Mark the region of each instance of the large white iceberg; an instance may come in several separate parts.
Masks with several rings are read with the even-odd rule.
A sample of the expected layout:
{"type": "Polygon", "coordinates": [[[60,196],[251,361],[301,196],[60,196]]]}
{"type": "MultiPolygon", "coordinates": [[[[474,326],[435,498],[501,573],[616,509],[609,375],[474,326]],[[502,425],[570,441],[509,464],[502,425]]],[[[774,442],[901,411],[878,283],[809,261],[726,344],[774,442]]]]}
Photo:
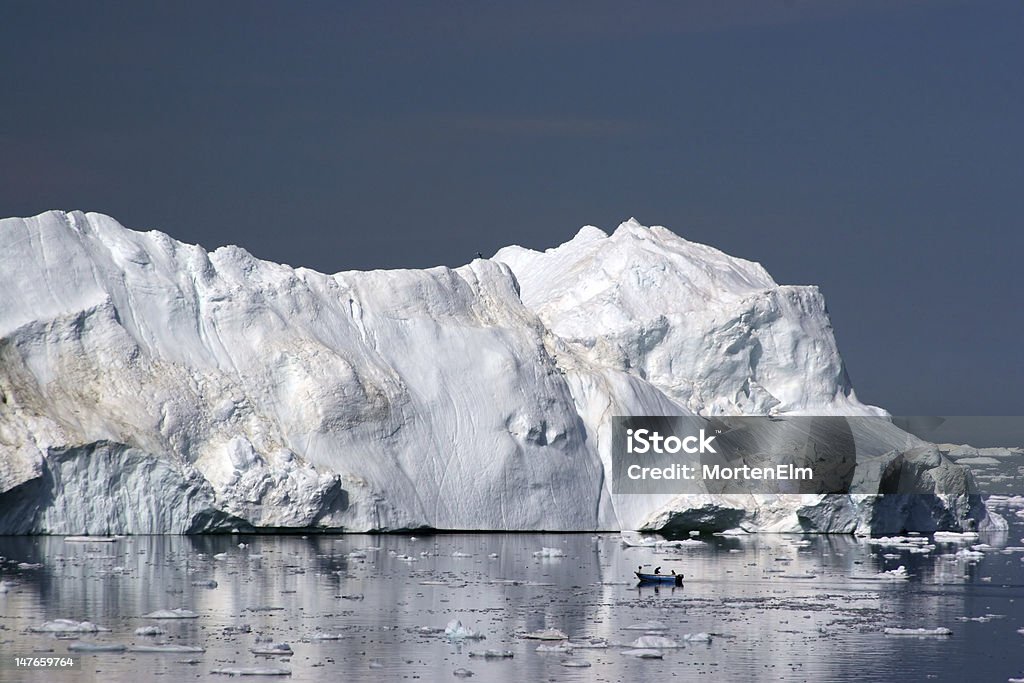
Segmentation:
{"type": "MultiPolygon", "coordinates": [[[[586,226],[569,242],[543,253],[512,246],[463,267],[325,274],[259,260],[237,246],[208,251],[155,232],[133,232],[103,214],[50,212],[33,218],[0,220],[0,533],[107,534],[293,528],[363,531],[421,528],[518,530],[721,529],[897,532],[906,528],[979,528],[994,521],[976,496],[962,492],[883,503],[866,495],[614,495],[609,484],[612,415],[768,414],[884,415],[884,411],[859,403],[842,365],[822,296],[815,287],[778,286],[761,266],[631,220],[611,234],[586,226]]],[[[929,467],[958,468],[937,452],[929,467]]]]}

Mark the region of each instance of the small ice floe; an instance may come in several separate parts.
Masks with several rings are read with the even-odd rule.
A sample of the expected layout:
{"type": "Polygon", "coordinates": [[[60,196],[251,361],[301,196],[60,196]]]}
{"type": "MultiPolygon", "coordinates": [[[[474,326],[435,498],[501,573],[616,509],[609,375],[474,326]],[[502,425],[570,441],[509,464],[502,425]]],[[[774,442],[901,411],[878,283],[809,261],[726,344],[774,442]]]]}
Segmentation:
{"type": "Polygon", "coordinates": [[[705,543],[699,540],[693,538],[689,538],[680,540],[668,540],[659,535],[653,534],[644,534],[634,531],[624,531],[620,533],[623,546],[630,547],[671,548],[688,548],[705,547],[705,543]]]}
{"type": "Polygon", "coordinates": [[[137,636],[157,636],[166,634],[165,630],[158,626],[145,626],[135,629],[134,634],[137,636]]]}
{"type": "Polygon", "coordinates": [[[566,654],[571,653],[573,649],[572,646],[567,643],[550,644],[541,644],[534,650],[539,653],[551,653],[566,654]]]}
{"type": "Polygon", "coordinates": [[[591,666],[590,662],[586,660],[577,658],[567,659],[560,662],[560,665],[564,667],[575,668],[586,668],[591,666]]]}
{"type": "Polygon", "coordinates": [[[460,678],[465,678],[472,677],[475,673],[472,671],[464,668],[454,669],[453,674],[454,676],[460,678]]]}
{"type": "Polygon", "coordinates": [[[883,571],[878,574],[880,577],[900,579],[905,579],[909,577],[905,565],[901,565],[896,568],[888,571],[883,571]]]}
{"type": "Polygon", "coordinates": [[[951,636],[953,632],[949,629],[944,627],[938,627],[933,629],[919,628],[899,628],[889,627],[884,629],[883,633],[887,635],[906,636],[913,636],[926,637],[930,636],[937,637],[951,636]]]}
{"type": "Polygon", "coordinates": [[[499,556],[498,553],[491,553],[488,555],[489,559],[498,559],[499,556]]]}
{"type": "Polygon", "coordinates": [[[635,624],[625,627],[628,630],[657,631],[663,631],[667,630],[666,625],[661,622],[655,621],[648,621],[635,624]]]}
{"type": "Polygon", "coordinates": [[[469,653],[469,656],[474,658],[497,659],[514,658],[514,653],[510,650],[496,650],[491,649],[483,651],[474,651],[469,653]]]}
{"type": "Polygon", "coordinates": [[[218,587],[218,582],[214,580],[208,580],[204,581],[194,581],[190,584],[194,587],[199,587],[203,588],[214,589],[218,587]]]}
{"type": "Polygon", "coordinates": [[[981,559],[984,557],[984,553],[979,551],[970,550],[963,548],[958,551],[953,555],[956,559],[964,561],[976,561],[981,559]]]}
{"type": "Polygon", "coordinates": [[[996,458],[984,456],[980,456],[976,457],[965,457],[956,459],[955,463],[962,465],[991,466],[1000,465],[1000,461],[996,458]]]}
{"type": "Polygon", "coordinates": [[[367,552],[360,550],[353,550],[348,553],[347,556],[348,559],[367,559],[367,552]]]}
{"type": "Polygon", "coordinates": [[[385,665],[383,659],[377,658],[371,658],[368,663],[368,668],[373,669],[383,669],[385,665]]]}
{"type": "Polygon", "coordinates": [[[552,628],[548,628],[526,633],[520,634],[520,637],[527,639],[542,640],[552,641],[555,640],[566,640],[569,636],[560,630],[552,628]]]}
{"type": "Polygon", "coordinates": [[[225,675],[230,676],[290,676],[292,672],[288,669],[275,667],[231,667],[211,670],[211,674],[225,675]]]}
{"type": "Polygon", "coordinates": [[[247,624],[243,624],[239,625],[232,625],[224,627],[222,632],[226,635],[231,635],[251,633],[252,631],[251,625],[247,624]]]}
{"type": "Polygon", "coordinates": [[[69,652],[121,653],[126,651],[126,645],[115,643],[100,643],[92,642],[74,641],[68,645],[69,652]]]}
{"type": "Polygon", "coordinates": [[[203,647],[175,644],[151,644],[149,645],[143,645],[131,646],[126,649],[130,652],[137,653],[173,653],[177,654],[188,653],[202,653],[206,651],[203,647]]]}
{"type": "Polygon", "coordinates": [[[706,632],[697,632],[699,633],[685,634],[682,637],[685,642],[692,643],[711,643],[711,635],[706,632]]]}
{"type": "Polygon", "coordinates": [[[294,653],[290,645],[282,642],[283,643],[272,643],[265,645],[261,645],[250,648],[250,652],[255,655],[272,656],[292,656],[294,653]]]}
{"type": "Polygon", "coordinates": [[[583,641],[572,641],[565,643],[574,649],[603,649],[608,648],[609,645],[607,640],[603,638],[593,638],[583,641]]]}
{"type": "Polygon", "coordinates": [[[331,633],[318,631],[310,635],[309,639],[315,641],[335,641],[344,639],[344,635],[340,633],[331,633]]]}
{"type": "Polygon", "coordinates": [[[20,562],[16,565],[19,570],[31,570],[40,569],[43,567],[43,563],[32,563],[20,562]]]}
{"type": "Polygon", "coordinates": [[[630,647],[636,649],[670,649],[683,647],[678,641],[662,636],[641,636],[631,643],[630,647]]]}
{"type": "Polygon", "coordinates": [[[622,651],[623,655],[644,659],[663,659],[663,653],[657,649],[650,649],[642,648],[640,649],[631,649],[622,651]]]}
{"type": "Polygon", "coordinates": [[[975,532],[952,532],[938,531],[933,534],[935,542],[967,542],[979,539],[979,534],[975,532]]]}
{"type": "Polygon", "coordinates": [[[967,617],[965,616],[957,617],[956,620],[962,622],[971,622],[986,623],[994,619],[1004,618],[1006,615],[989,613],[987,614],[975,617],[967,617]]]}
{"type": "Polygon", "coordinates": [[[418,561],[417,558],[407,555],[401,554],[396,555],[396,559],[400,561],[410,563],[418,561]]]}
{"type": "Polygon", "coordinates": [[[451,557],[456,558],[468,558],[472,557],[472,554],[456,551],[451,554],[451,557]]]}
{"type": "Polygon", "coordinates": [[[67,543],[110,543],[118,541],[118,537],[100,536],[65,536],[63,540],[67,543]]]}
{"type": "Polygon", "coordinates": [[[533,556],[537,558],[562,558],[567,556],[561,549],[557,548],[542,547],[539,551],[534,552],[533,556]]]}
{"type": "Polygon", "coordinates": [[[39,626],[32,627],[28,630],[35,633],[93,633],[109,631],[110,629],[99,626],[89,621],[78,622],[70,619],[56,619],[58,620],[48,621],[39,626]]]}
{"type": "Polygon", "coordinates": [[[142,616],[142,618],[153,619],[193,619],[198,618],[198,614],[192,611],[182,608],[176,608],[174,609],[165,609],[157,610],[142,616]]]}
{"type": "Polygon", "coordinates": [[[447,625],[444,632],[447,637],[454,640],[478,640],[483,639],[486,637],[478,631],[469,628],[463,625],[459,619],[453,619],[447,625]]]}

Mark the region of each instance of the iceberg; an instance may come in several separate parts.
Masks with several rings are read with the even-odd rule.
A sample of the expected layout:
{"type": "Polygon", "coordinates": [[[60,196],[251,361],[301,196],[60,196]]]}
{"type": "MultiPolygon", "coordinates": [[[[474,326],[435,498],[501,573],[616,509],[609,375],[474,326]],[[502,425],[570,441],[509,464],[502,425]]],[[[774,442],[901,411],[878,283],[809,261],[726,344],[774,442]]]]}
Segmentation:
{"type": "MultiPolygon", "coordinates": [[[[614,415],[761,415],[886,416],[885,411],[859,402],[842,363],[822,296],[816,287],[778,285],[761,266],[630,219],[611,234],[588,226],[563,245],[543,252],[512,246],[458,268],[325,273],[260,260],[236,246],[207,251],[156,231],[134,232],[102,213],[54,212],[0,221],[0,533],[89,536],[295,529],[359,532],[421,529],[680,532],[767,531],[898,533],[905,529],[971,531],[1001,523],[967,487],[966,470],[938,451],[893,455],[948,482],[944,492],[898,500],[868,493],[799,495],[695,494],[621,495],[611,491],[611,422],[614,415]]],[[[877,438],[903,444],[909,436],[892,425],[877,438]]]]}

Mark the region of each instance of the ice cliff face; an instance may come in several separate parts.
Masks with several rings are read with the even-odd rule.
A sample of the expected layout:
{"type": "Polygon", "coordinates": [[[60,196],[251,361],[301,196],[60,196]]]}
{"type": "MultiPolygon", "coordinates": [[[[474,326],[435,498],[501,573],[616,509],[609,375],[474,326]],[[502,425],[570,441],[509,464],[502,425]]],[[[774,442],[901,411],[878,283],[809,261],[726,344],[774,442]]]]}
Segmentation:
{"type": "MultiPolygon", "coordinates": [[[[0,533],[157,533],[259,528],[325,528],[355,531],[419,528],[584,530],[634,528],[693,527],[808,528],[837,532],[906,525],[898,512],[878,521],[874,502],[853,497],[615,496],[608,491],[610,417],[617,414],[882,414],[858,402],[842,366],[821,295],[815,288],[778,286],[760,266],[684,240],[665,229],[625,223],[611,236],[589,226],[563,246],[542,253],[511,247],[461,268],[324,274],[261,261],[235,246],[208,252],[156,232],[133,232],[104,215],[51,212],[33,218],[0,220],[0,533]]],[[[986,521],[984,508],[963,498],[939,501],[931,523],[949,527],[986,521]]]]}

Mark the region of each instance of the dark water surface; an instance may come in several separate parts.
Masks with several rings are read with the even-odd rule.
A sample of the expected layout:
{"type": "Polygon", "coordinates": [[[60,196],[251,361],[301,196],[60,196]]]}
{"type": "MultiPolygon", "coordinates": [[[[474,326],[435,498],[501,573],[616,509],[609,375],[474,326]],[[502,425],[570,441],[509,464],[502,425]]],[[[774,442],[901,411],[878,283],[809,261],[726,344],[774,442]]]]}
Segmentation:
{"type": "Polygon", "coordinates": [[[16,655],[65,656],[72,641],[138,645],[160,642],[205,647],[204,653],[83,653],[79,671],[26,671],[0,664],[1,681],[228,681],[212,671],[225,668],[280,667],[291,671],[290,679],[252,678],[247,680],[321,681],[456,680],[455,669],[473,671],[472,681],[665,681],[701,678],[720,681],[1005,681],[1024,672],[1024,565],[1024,524],[1005,508],[1011,532],[964,542],[939,543],[929,555],[849,537],[781,535],[705,538],[679,549],[625,547],[617,534],[470,534],[423,536],[313,536],[125,537],[113,543],[70,543],[58,537],[0,537],[0,577],[8,591],[0,594],[0,640],[5,661],[16,655]],[[536,652],[542,641],[523,639],[520,634],[546,628],[560,629],[574,641],[605,639],[609,647],[562,653],[536,652]],[[655,621],[663,625],[655,632],[684,646],[662,651],[664,659],[640,659],[623,653],[646,630],[629,627],[655,621]],[[686,572],[684,588],[638,588],[630,574],[640,563],[686,572]],[[63,638],[29,631],[51,619],[89,620],[111,631],[63,638]],[[441,631],[453,618],[486,636],[484,640],[451,640],[441,631]],[[261,637],[291,645],[291,657],[253,655],[261,637]],[[885,635],[884,628],[950,628],[950,637],[885,635]],[[142,617],[156,609],[194,610],[196,619],[155,620],[142,617]],[[513,652],[510,659],[482,659],[469,656],[489,649],[513,652]],[[901,565],[910,573],[906,580],[879,574],[901,565]],[[144,626],[160,626],[164,636],[135,635],[144,626]],[[565,557],[534,557],[541,548],[557,548],[565,557]],[[710,633],[710,642],[684,642],[687,634],[710,633]],[[980,558],[953,555],[981,543],[980,558]],[[586,661],[590,668],[564,667],[565,660],[586,661]],[[316,639],[326,632],[337,640],[316,639]]]}

